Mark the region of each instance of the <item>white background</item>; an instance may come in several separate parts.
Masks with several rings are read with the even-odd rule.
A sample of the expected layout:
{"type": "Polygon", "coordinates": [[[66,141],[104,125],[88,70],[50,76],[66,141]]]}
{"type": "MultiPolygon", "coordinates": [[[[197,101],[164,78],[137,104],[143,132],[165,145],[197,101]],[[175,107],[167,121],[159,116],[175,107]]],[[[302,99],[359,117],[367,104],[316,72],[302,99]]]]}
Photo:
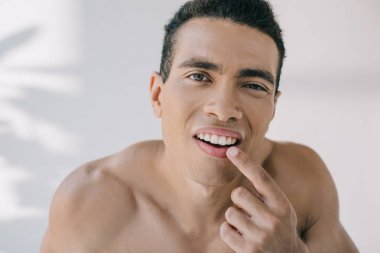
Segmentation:
{"type": "MultiPolygon", "coordinates": [[[[53,192],[66,175],[82,163],[117,151],[134,142],[145,139],[160,138],[160,124],[151,111],[148,92],[149,74],[158,69],[163,35],[163,26],[183,1],[74,0],[0,0],[0,253],[37,252],[47,223],[49,205],[53,192]]],[[[274,7],[284,32],[287,54],[280,88],[283,93],[279,101],[276,115],[268,134],[271,139],[292,141],[309,145],[319,153],[329,167],[339,191],[342,222],[361,252],[380,252],[380,243],[377,236],[380,229],[380,171],[380,133],[380,49],[380,2],[373,0],[316,0],[272,0],[274,7]]]]}

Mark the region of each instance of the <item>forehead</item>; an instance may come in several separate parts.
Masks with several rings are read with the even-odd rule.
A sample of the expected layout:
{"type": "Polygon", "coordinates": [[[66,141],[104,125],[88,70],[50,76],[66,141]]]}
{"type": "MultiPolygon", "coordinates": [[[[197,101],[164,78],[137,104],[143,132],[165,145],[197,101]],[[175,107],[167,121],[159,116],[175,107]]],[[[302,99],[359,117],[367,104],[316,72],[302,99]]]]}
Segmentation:
{"type": "Polygon", "coordinates": [[[173,67],[177,67],[185,60],[193,57],[197,57],[209,59],[222,65],[228,70],[238,68],[260,68],[269,71],[275,76],[279,57],[277,48],[272,38],[258,30],[245,25],[241,25],[228,20],[212,18],[194,18],[187,22],[178,30],[175,40],[175,46],[173,63],[173,67]]]}

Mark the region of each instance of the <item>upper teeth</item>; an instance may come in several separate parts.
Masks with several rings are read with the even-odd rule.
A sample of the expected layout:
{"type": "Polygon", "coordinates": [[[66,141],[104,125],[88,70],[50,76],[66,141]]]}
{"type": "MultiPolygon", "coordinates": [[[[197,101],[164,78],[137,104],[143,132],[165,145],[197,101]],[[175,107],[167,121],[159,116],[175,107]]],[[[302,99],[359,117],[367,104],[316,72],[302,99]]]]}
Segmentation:
{"type": "Polygon", "coordinates": [[[210,142],[213,144],[224,145],[232,145],[236,143],[237,141],[237,139],[232,137],[222,136],[216,135],[216,134],[200,133],[202,134],[197,134],[197,138],[210,142]]]}

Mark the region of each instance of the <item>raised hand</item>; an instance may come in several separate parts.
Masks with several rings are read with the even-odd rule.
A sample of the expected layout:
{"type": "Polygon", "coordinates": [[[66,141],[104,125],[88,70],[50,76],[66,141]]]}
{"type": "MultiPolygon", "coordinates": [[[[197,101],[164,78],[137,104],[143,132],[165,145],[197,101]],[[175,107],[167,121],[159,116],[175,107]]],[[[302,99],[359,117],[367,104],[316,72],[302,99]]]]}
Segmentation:
{"type": "Polygon", "coordinates": [[[273,253],[282,252],[286,253],[303,252],[304,248],[299,245],[303,243],[299,238],[296,230],[297,222],[296,214],[290,202],[276,183],[263,167],[256,163],[245,153],[241,150],[235,147],[230,147],[227,152],[227,156],[231,161],[249,180],[253,185],[257,192],[253,194],[245,188],[240,186],[232,191],[231,200],[240,208],[233,207],[229,207],[225,213],[226,221],[221,226],[220,231],[220,235],[222,239],[230,248],[239,253],[251,253],[268,252],[273,253]]]}

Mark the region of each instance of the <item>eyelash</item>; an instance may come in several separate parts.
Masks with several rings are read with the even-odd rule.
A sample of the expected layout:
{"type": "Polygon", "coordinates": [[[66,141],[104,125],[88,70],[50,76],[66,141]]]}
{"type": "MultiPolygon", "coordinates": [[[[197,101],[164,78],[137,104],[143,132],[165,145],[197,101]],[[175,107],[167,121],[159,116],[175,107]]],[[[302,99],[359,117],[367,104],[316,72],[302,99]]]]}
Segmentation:
{"type": "Polygon", "coordinates": [[[243,84],[242,87],[246,87],[249,86],[249,88],[261,91],[267,92],[268,90],[264,87],[261,85],[260,85],[253,83],[249,83],[247,84],[243,84]],[[253,87],[255,88],[252,88],[253,87]]]}
{"type": "Polygon", "coordinates": [[[210,81],[210,77],[209,79],[205,74],[201,73],[191,73],[193,74],[189,75],[189,78],[194,81],[201,82],[203,82],[210,81]],[[193,75],[198,75],[203,77],[202,80],[196,80],[190,77],[195,76],[193,75]],[[205,78],[208,80],[203,80],[205,78]]]}
{"type": "MultiPolygon", "coordinates": [[[[211,81],[210,78],[206,75],[202,73],[193,73],[188,76],[191,80],[198,82],[207,82],[211,81]],[[195,75],[202,76],[202,80],[196,80],[192,78],[195,75]],[[205,78],[208,80],[203,80],[205,78]]],[[[264,87],[261,85],[260,85],[253,83],[249,83],[247,84],[243,84],[242,87],[247,87],[251,89],[267,92],[269,91],[264,87]]]]}

